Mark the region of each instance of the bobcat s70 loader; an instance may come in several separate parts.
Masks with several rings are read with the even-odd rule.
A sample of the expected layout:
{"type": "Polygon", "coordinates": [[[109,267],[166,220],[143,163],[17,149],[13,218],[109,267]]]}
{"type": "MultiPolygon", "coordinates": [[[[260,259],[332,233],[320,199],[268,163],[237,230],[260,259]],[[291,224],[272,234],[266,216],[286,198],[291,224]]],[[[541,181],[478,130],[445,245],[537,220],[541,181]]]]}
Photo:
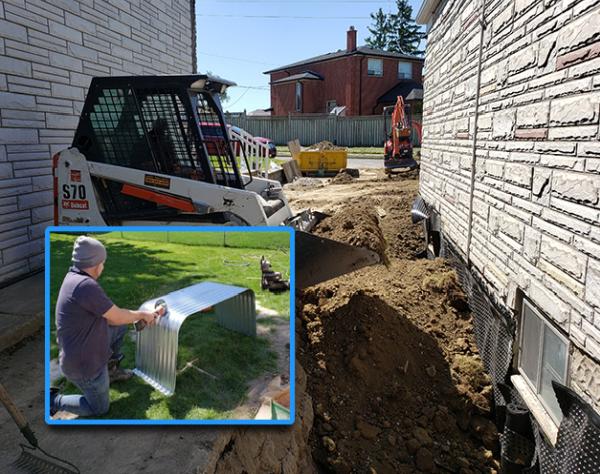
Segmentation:
{"type": "Polygon", "coordinates": [[[234,83],[206,75],[183,76],[143,76],[94,78],[90,86],[71,147],[58,153],[53,157],[55,224],[61,226],[180,225],[231,225],[270,226],[289,225],[296,228],[296,287],[303,288],[379,261],[378,255],[369,250],[318,237],[308,233],[322,215],[308,211],[293,215],[279,182],[254,176],[244,157],[236,159],[218,96],[234,83]]]}

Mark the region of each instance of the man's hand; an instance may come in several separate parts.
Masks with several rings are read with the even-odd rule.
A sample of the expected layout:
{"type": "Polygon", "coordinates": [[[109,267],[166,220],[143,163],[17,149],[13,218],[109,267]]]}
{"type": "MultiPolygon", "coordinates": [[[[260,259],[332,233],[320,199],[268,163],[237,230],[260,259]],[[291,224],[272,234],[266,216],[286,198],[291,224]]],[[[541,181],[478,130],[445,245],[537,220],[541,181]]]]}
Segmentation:
{"type": "Polygon", "coordinates": [[[164,308],[160,307],[162,308],[160,308],[153,312],[147,311],[139,311],[140,319],[143,319],[147,325],[151,326],[155,324],[158,318],[161,317],[164,313],[164,308]]]}
{"type": "Polygon", "coordinates": [[[107,319],[110,325],[120,325],[143,321],[145,325],[151,325],[155,324],[156,320],[166,312],[164,307],[157,308],[155,311],[134,311],[120,308],[114,305],[103,316],[107,319]]]}

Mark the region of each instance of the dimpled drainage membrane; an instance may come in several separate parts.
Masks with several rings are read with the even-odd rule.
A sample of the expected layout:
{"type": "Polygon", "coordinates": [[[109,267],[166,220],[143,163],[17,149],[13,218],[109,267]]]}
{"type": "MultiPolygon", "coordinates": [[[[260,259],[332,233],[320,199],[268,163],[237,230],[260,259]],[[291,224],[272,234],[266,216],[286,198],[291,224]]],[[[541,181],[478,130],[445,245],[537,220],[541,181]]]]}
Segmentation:
{"type": "Polygon", "coordinates": [[[466,266],[457,252],[449,242],[442,240],[442,249],[441,256],[447,259],[456,270],[472,311],[476,342],[485,367],[492,378],[497,415],[497,423],[500,433],[502,463],[505,468],[518,467],[518,471],[509,472],[565,474],[596,474],[600,472],[600,417],[587,402],[570,389],[554,382],[553,385],[563,416],[559,429],[556,445],[553,447],[546,442],[537,424],[516,390],[506,385],[512,357],[513,343],[515,336],[514,322],[509,315],[499,310],[498,306],[493,304],[484,287],[466,266]],[[520,410],[524,410],[531,426],[527,437],[511,428],[509,420],[511,413],[520,410]]]}

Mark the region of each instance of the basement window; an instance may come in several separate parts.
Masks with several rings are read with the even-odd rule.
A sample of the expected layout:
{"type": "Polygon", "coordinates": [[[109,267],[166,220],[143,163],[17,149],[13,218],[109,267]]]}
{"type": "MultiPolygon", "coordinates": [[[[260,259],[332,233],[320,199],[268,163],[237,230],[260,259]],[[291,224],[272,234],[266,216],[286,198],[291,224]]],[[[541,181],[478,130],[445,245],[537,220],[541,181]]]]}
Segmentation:
{"type": "Polygon", "coordinates": [[[379,77],[383,76],[383,61],[384,60],[380,59],[369,58],[368,61],[368,76],[372,76],[379,77]]]}
{"type": "Polygon", "coordinates": [[[519,353],[519,371],[531,389],[539,400],[554,422],[558,425],[563,417],[554,393],[551,382],[554,380],[562,384],[566,384],[568,356],[568,341],[562,334],[551,325],[549,321],[526,300],[524,300],[521,318],[521,331],[519,353]]]}

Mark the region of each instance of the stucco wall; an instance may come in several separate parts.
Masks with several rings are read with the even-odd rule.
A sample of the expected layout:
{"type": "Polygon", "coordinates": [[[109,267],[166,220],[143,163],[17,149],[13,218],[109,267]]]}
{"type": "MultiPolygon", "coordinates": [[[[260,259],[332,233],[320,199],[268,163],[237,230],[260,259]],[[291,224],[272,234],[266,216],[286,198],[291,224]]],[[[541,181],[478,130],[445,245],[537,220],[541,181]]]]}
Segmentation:
{"type": "Polygon", "coordinates": [[[184,0],[128,1],[111,0],[77,1],[47,0],[9,0],[0,3],[0,284],[43,266],[43,231],[52,221],[52,192],[51,155],[70,145],[91,76],[159,74],[184,74],[193,72],[192,29],[192,2],[184,0]]]}
{"type": "Polygon", "coordinates": [[[600,1],[547,0],[485,0],[480,90],[477,85],[480,44],[480,21],[482,1],[447,0],[442,6],[429,33],[425,67],[421,195],[441,213],[444,233],[483,276],[498,303],[514,311],[518,289],[544,312],[572,342],[569,384],[600,408],[600,393],[594,375],[600,373],[600,149],[599,137],[600,91],[600,1]],[[472,213],[472,240],[467,250],[470,209],[472,213]],[[472,163],[475,132],[475,168],[472,163]],[[480,115],[475,119],[476,103],[480,115]]]}

